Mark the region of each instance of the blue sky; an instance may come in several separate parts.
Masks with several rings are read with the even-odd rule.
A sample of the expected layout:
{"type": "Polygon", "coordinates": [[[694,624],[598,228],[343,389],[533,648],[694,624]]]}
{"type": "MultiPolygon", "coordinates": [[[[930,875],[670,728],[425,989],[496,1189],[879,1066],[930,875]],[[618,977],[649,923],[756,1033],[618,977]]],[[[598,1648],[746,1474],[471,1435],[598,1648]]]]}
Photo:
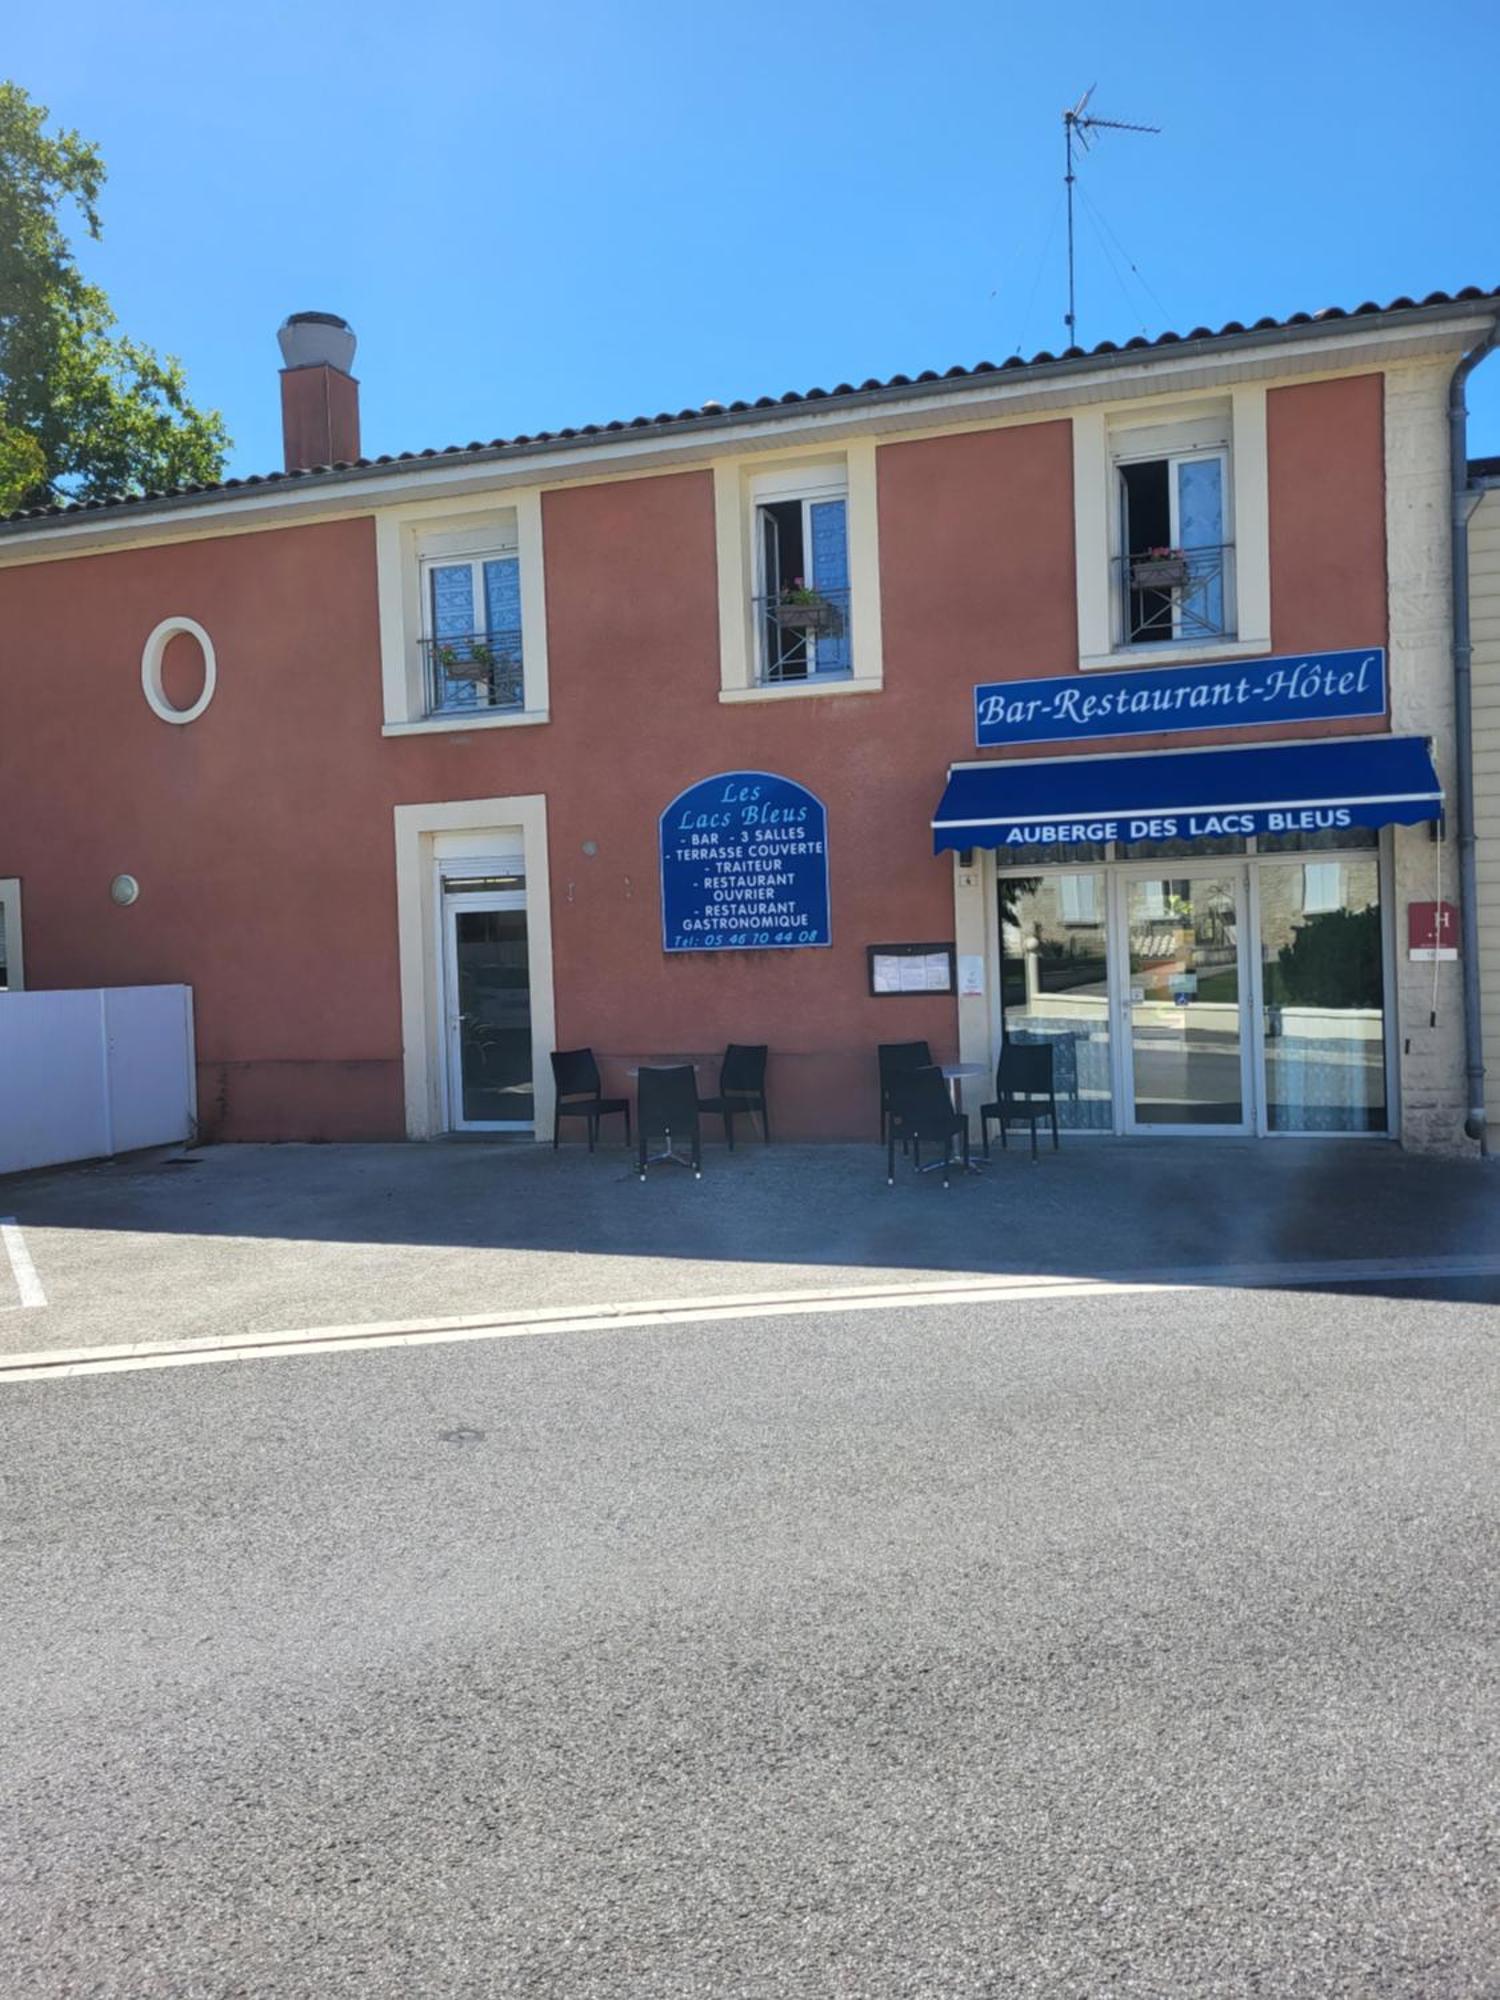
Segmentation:
{"type": "MultiPolygon", "coordinates": [[[[83,252],[130,332],[185,359],[196,398],[225,411],[240,473],[280,463],[275,327],[290,309],[334,309],[357,328],[366,451],[446,444],[1063,346],[1062,111],[1090,82],[1100,114],[1161,125],[1161,137],[1106,134],[1080,168],[1079,321],[1083,342],[1500,280],[1491,151],[1500,22],[1493,0],[1436,0],[1420,10],[1386,0],[1267,0],[1252,9],[1077,0],[1069,7],[833,0],[522,5],[482,0],[263,0],[253,8],[185,0],[74,0],[65,8],[10,10],[0,63],[63,123],[100,142],[109,166],[104,242],[83,252]]],[[[1474,384],[1473,446],[1500,454],[1500,358],[1474,384]]]]}

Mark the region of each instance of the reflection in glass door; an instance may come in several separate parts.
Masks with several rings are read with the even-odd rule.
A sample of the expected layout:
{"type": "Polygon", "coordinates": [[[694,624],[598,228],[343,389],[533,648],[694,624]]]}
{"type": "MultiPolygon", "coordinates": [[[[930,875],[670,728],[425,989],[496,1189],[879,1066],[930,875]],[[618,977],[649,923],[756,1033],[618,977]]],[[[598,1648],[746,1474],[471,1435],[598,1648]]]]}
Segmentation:
{"type": "Polygon", "coordinates": [[[1382,1132],[1387,1129],[1382,943],[1378,862],[1373,854],[1331,859],[1321,856],[1257,864],[1263,1015],[1266,1122],[1271,1132],[1334,1133],[1382,1132]]]}
{"type": "Polygon", "coordinates": [[[1006,1041],[1050,1044],[1060,1127],[1066,1130],[1113,1130],[1106,876],[1102,870],[1080,869],[999,878],[1003,1031],[1006,1041]]]}
{"type": "Polygon", "coordinates": [[[534,1120],[533,1067],[527,929],[524,895],[445,899],[449,1119],[454,1129],[533,1125],[534,1120]]]}
{"type": "Polygon", "coordinates": [[[1247,1124],[1239,951],[1243,875],[1241,870],[1163,878],[1127,877],[1124,884],[1128,955],[1129,1082],[1133,1097],[1131,1122],[1135,1128],[1187,1127],[1244,1130],[1247,1124]]]}

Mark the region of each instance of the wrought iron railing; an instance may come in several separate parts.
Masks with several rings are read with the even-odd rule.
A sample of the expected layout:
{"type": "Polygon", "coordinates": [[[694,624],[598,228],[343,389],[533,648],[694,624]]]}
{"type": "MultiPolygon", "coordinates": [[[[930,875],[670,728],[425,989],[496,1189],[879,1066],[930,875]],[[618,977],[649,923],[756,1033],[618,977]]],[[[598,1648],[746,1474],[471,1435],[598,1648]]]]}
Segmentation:
{"type": "Polygon", "coordinates": [[[480,710],[524,707],[524,681],[521,631],[517,630],[452,635],[422,641],[428,714],[441,714],[480,710]]]}
{"type": "Polygon", "coordinates": [[[1197,548],[1143,551],[1115,558],[1117,601],[1121,608],[1122,638],[1126,644],[1208,639],[1226,636],[1233,630],[1233,545],[1197,548]]]}
{"type": "Polygon", "coordinates": [[[852,673],[850,590],[845,587],[790,591],[756,597],[754,603],[759,649],[759,677],[763,683],[772,684],[852,673]]]}

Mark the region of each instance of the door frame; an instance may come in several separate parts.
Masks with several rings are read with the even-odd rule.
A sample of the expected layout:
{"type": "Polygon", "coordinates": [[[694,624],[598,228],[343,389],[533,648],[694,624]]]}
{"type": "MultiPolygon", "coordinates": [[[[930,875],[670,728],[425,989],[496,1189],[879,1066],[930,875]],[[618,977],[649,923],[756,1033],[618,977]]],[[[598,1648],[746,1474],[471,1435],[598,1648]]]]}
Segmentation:
{"type": "Polygon", "coordinates": [[[438,862],[435,897],[441,933],[439,952],[441,1007],[440,1061],[443,1101],[448,1131],[460,1132],[534,1133],[536,1129],[535,1105],[534,1040],[533,1045],[533,1118],[525,1120],[472,1120],[463,1116],[463,1090],[461,1016],[458,1011],[457,918],[463,913],[519,912],[526,917],[527,939],[528,1003],[530,999],[530,920],[526,890],[445,893],[443,885],[444,863],[438,862]]]}
{"type": "Polygon", "coordinates": [[[1262,1129],[1251,1044],[1257,1015],[1244,962],[1247,939],[1259,935],[1249,856],[1229,855],[1214,857],[1164,857],[1148,861],[1113,864],[1108,894],[1111,956],[1118,971],[1111,996],[1111,1029],[1117,1132],[1136,1137],[1171,1136],[1230,1137],[1254,1135],[1262,1129]],[[1130,989],[1128,894],[1132,881],[1196,879],[1229,879],[1234,883],[1238,989],[1241,1120],[1231,1124],[1144,1122],[1136,1116],[1130,989]]]}
{"type": "Polygon", "coordinates": [[[546,795],[530,794],[395,806],[393,812],[403,1080],[407,1137],[414,1139],[440,1138],[446,1128],[442,1043],[444,1029],[439,902],[434,862],[440,849],[479,857],[524,854],[529,947],[536,1140],[550,1139],[554,1099],[550,1053],[557,1045],[546,795]]]}
{"type": "Polygon", "coordinates": [[[1395,932],[1396,884],[1391,830],[1385,827],[1373,848],[1326,848],[1213,856],[1160,857],[1144,861],[1092,858],[1032,865],[1007,862],[1002,850],[981,849],[978,867],[955,868],[958,929],[986,956],[985,998],[959,1003],[964,1057],[994,1067],[1004,1043],[1003,938],[998,909],[998,884],[1004,874],[1097,873],[1105,877],[1106,942],[1110,969],[1109,1033],[1113,1119],[1111,1127],[1073,1132],[1076,1140],[1121,1136],[1210,1137],[1252,1136],[1293,1143],[1310,1140],[1400,1141],[1402,1120],[1400,960],[1395,932]],[[1330,1134],[1269,1129],[1264,1038],[1264,981],[1261,951],[1260,864],[1308,861],[1375,861],[1382,922],[1383,1036],[1386,1129],[1330,1134]],[[1249,1063],[1248,1081],[1242,1084],[1245,1121],[1240,1126],[1140,1125],[1133,1119],[1133,1066],[1129,1038],[1127,891],[1118,885],[1132,876],[1165,879],[1239,871],[1241,881],[1241,1073],[1249,1063]],[[971,896],[977,905],[966,923],[971,896]]]}

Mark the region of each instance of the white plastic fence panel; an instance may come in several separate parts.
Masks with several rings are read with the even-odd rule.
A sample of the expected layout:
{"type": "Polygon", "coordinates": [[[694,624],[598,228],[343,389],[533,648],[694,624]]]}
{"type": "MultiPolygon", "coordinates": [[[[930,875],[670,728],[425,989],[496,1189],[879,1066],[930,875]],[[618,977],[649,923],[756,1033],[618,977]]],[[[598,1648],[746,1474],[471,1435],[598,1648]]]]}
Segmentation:
{"type": "Polygon", "coordinates": [[[13,1172],[191,1138],[196,1114],[191,989],[181,985],[152,987],[0,993],[0,1173],[13,1172]]]}
{"type": "Polygon", "coordinates": [[[109,1110],[114,1153],[177,1141],[190,1136],[195,1113],[191,988],[175,986],[105,989],[102,994],[108,1043],[109,1110]]]}

